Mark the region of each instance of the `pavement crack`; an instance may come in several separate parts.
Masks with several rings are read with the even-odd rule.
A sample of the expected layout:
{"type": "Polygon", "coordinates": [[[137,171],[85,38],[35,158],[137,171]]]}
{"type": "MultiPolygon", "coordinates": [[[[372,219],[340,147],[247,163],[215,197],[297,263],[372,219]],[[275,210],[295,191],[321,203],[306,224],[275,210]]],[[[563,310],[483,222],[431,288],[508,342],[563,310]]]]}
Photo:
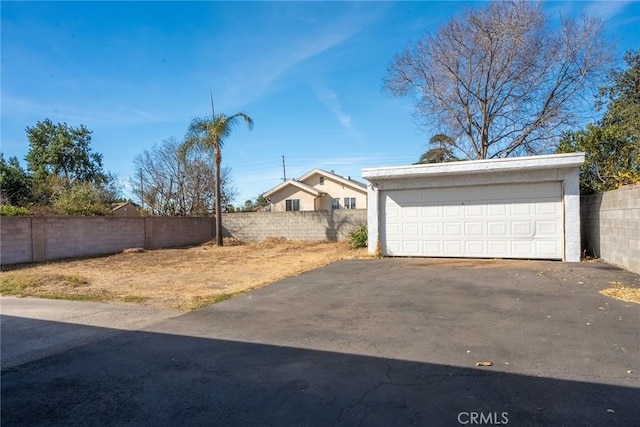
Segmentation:
{"type": "MultiPolygon", "coordinates": [[[[339,411],[336,422],[338,422],[343,416],[344,412],[360,406],[364,400],[368,395],[384,385],[391,384],[387,382],[381,382],[364,391],[356,402],[344,407],[339,411]]],[[[368,405],[365,405],[365,410],[360,420],[360,425],[363,425],[365,415],[366,415],[368,405]]]]}
{"type": "Polygon", "coordinates": [[[407,387],[433,387],[450,378],[463,377],[477,378],[486,377],[497,377],[504,376],[507,374],[490,372],[484,373],[466,373],[452,374],[454,373],[426,375],[422,377],[420,382],[395,382],[392,375],[393,369],[389,359],[385,359],[386,370],[385,375],[387,381],[382,381],[365,390],[355,402],[342,408],[339,412],[337,416],[336,422],[339,422],[343,417],[345,412],[353,409],[364,404],[364,409],[359,421],[359,425],[364,425],[364,421],[370,404],[364,403],[368,396],[384,386],[407,387]]]}
{"type": "Polygon", "coordinates": [[[387,367],[386,376],[391,384],[392,382],[393,384],[393,379],[391,375],[392,373],[392,368],[389,359],[384,359],[385,363],[387,367]]]}

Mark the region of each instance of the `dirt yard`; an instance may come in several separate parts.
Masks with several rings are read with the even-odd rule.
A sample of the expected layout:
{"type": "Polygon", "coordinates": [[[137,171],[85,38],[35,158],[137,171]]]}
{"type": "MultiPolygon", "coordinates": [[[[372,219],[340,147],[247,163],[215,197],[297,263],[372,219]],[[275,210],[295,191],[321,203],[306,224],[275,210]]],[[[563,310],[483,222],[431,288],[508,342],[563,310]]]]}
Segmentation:
{"type": "MultiPolygon", "coordinates": [[[[269,284],[281,279],[297,275],[342,259],[367,258],[366,249],[351,249],[346,242],[335,243],[291,241],[273,238],[257,243],[218,247],[208,244],[192,248],[145,251],[130,251],[106,257],[50,263],[0,273],[0,295],[31,296],[49,298],[121,302],[158,307],[191,310],[222,300],[251,289],[269,284]]],[[[238,244],[234,240],[227,244],[238,244]]]]}

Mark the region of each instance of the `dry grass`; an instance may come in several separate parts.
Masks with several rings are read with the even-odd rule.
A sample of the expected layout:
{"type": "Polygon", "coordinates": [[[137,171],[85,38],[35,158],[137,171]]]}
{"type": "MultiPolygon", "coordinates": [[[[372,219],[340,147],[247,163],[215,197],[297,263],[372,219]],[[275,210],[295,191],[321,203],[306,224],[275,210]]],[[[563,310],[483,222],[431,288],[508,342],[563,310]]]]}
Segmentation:
{"type": "Polygon", "coordinates": [[[342,259],[367,258],[366,249],[351,250],[346,242],[335,243],[290,241],[278,238],[270,238],[258,243],[228,242],[229,246],[217,247],[209,244],[185,249],[172,249],[148,251],[128,251],[108,257],[51,263],[0,273],[0,294],[51,298],[122,302],[149,306],[187,310],[195,309],[270,283],[314,269],[342,259]]]}
{"type": "Polygon", "coordinates": [[[610,282],[614,286],[601,291],[599,292],[602,294],[609,297],[627,302],[631,302],[640,304],[640,288],[636,288],[627,286],[620,282],[610,282]]]}

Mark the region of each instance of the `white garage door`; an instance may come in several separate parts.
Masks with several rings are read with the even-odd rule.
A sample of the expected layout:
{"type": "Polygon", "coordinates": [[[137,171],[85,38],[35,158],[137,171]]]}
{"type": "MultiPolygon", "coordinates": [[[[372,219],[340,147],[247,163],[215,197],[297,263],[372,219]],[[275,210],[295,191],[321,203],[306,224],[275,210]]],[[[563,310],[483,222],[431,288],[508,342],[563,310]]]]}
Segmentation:
{"type": "Polygon", "coordinates": [[[393,256],[487,257],[541,259],[562,259],[564,242],[562,195],[562,187],[560,182],[536,183],[400,190],[389,190],[382,193],[382,211],[381,232],[383,254],[393,256]]]}

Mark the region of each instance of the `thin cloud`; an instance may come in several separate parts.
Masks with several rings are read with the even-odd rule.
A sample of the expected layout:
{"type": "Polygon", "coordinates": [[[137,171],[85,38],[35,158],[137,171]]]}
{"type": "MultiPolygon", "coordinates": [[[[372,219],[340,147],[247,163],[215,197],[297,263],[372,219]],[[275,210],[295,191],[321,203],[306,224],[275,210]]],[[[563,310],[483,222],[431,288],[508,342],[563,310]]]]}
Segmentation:
{"type": "Polygon", "coordinates": [[[318,99],[334,116],[340,124],[348,136],[358,142],[362,140],[361,135],[355,127],[352,120],[351,116],[345,112],[343,107],[335,92],[325,87],[316,84],[313,85],[313,89],[318,99]]]}
{"type": "Polygon", "coordinates": [[[610,20],[623,12],[626,6],[634,2],[630,1],[596,1],[592,2],[587,6],[586,11],[588,14],[597,16],[604,21],[610,20]]]}
{"type": "Polygon", "coordinates": [[[217,75],[215,71],[199,76],[203,78],[214,78],[216,87],[214,91],[221,94],[229,108],[236,109],[243,107],[285,87],[296,79],[284,79],[284,76],[293,71],[299,65],[345,43],[375,21],[383,11],[370,8],[363,9],[358,7],[349,10],[330,24],[324,23],[313,28],[309,28],[308,36],[283,42],[273,41],[266,41],[262,50],[249,56],[234,58],[234,65],[231,70],[223,75],[217,75]]]}
{"type": "Polygon", "coordinates": [[[595,1],[587,2],[565,1],[551,2],[547,3],[546,11],[553,17],[556,18],[564,16],[577,16],[583,13],[600,18],[603,21],[611,21],[614,17],[616,22],[620,17],[618,15],[622,14],[628,5],[634,2],[626,0],[624,1],[595,1]]]}

